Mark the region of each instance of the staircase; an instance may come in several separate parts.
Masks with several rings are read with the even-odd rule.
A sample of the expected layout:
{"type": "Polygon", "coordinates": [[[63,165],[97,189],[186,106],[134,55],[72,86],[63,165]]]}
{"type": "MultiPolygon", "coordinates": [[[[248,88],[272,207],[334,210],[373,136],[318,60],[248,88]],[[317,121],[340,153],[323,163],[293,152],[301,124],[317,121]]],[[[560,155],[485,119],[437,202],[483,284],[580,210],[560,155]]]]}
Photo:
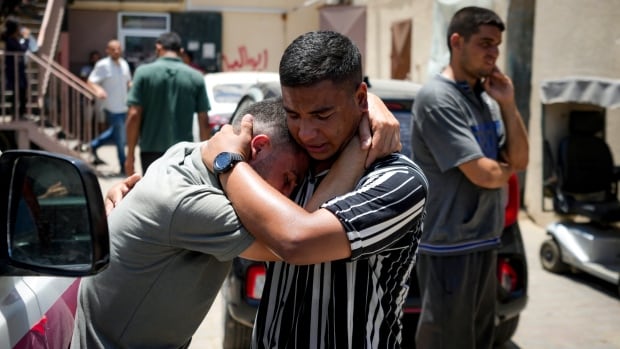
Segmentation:
{"type": "MultiPolygon", "coordinates": [[[[39,50],[35,53],[30,52],[22,53],[0,51],[0,73],[2,84],[0,88],[0,151],[11,149],[38,149],[78,157],[83,157],[79,150],[83,144],[87,144],[94,137],[93,116],[95,94],[89,86],[54,60],[56,54],[61,25],[66,7],[66,0],[53,0],[43,1],[29,0],[28,5],[12,14],[21,25],[30,28],[33,37],[37,39],[39,50]],[[16,65],[19,60],[25,60],[27,81],[26,96],[26,111],[20,115],[19,110],[13,104],[13,100],[19,100],[19,89],[8,90],[5,84],[6,78],[4,69],[8,58],[16,65]]],[[[1,30],[4,30],[4,17],[1,30]]]]}

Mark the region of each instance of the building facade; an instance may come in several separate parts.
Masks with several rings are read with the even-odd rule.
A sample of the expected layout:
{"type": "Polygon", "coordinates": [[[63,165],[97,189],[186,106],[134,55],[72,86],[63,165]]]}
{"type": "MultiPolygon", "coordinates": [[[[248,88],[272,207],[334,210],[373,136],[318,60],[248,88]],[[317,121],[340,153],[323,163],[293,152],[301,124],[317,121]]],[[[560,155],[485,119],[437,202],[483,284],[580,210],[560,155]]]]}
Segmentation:
{"type": "MultiPolygon", "coordinates": [[[[543,194],[547,163],[543,155],[545,139],[560,136],[565,127],[566,116],[573,106],[565,106],[556,110],[541,103],[540,88],[544,80],[576,75],[620,79],[620,8],[616,0],[565,0],[560,2],[552,0],[373,0],[330,1],[322,0],[199,0],[135,2],[74,0],[69,7],[66,35],[71,69],[75,70],[86,62],[89,50],[103,50],[107,41],[115,36],[121,38],[127,55],[137,64],[147,58],[157,33],[164,29],[177,31],[184,37],[186,48],[194,54],[194,59],[207,71],[255,70],[277,71],[279,59],[285,47],[299,34],[315,29],[333,29],[349,35],[363,51],[365,74],[372,78],[394,78],[423,83],[447,62],[447,48],[445,42],[445,28],[450,17],[460,6],[475,5],[492,8],[509,24],[502,45],[500,67],[512,77],[517,95],[518,106],[526,121],[530,137],[530,164],[526,174],[522,175],[523,205],[537,221],[545,222],[553,216],[543,194]],[[546,121],[549,114],[558,114],[558,122],[546,121]]],[[[606,111],[606,140],[611,146],[612,152],[620,157],[620,112],[613,108],[606,111]]]]}

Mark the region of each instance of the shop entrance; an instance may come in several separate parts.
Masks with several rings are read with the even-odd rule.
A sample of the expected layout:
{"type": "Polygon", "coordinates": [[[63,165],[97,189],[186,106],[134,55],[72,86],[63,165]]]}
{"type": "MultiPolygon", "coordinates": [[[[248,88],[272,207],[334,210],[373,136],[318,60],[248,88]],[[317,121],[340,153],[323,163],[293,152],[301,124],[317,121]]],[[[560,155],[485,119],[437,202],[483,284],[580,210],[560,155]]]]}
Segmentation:
{"type": "Polygon", "coordinates": [[[155,44],[158,37],[163,33],[170,31],[170,15],[165,13],[143,13],[121,12],[118,15],[118,27],[119,39],[123,48],[124,55],[133,70],[140,65],[155,60],[155,44]]]}

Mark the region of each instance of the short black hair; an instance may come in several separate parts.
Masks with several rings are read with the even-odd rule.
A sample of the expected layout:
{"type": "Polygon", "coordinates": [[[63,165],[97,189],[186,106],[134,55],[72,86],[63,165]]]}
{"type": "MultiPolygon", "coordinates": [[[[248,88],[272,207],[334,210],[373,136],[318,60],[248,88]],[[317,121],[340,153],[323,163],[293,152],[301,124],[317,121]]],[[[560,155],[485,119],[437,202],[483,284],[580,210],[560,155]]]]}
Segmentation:
{"type": "Polygon", "coordinates": [[[362,81],[362,59],[360,51],[354,43],[346,36],[333,31],[314,31],[303,34],[294,40],[285,50],[281,59],[279,67],[280,81],[283,86],[293,87],[300,86],[309,86],[325,80],[329,80],[335,83],[350,82],[355,89],[362,81]]]}
{"type": "Polygon", "coordinates": [[[2,34],[3,38],[5,39],[13,35],[19,31],[20,24],[19,23],[16,19],[12,18],[8,18],[5,22],[5,30],[2,34]]]}
{"type": "Polygon", "coordinates": [[[173,32],[168,32],[160,35],[157,40],[156,43],[160,45],[164,50],[168,51],[172,51],[180,53],[182,48],[182,42],[181,38],[177,33],[173,32]]]}
{"type": "Polygon", "coordinates": [[[269,136],[273,144],[276,145],[287,143],[295,143],[291,136],[287,126],[287,116],[280,96],[275,98],[269,98],[252,104],[244,108],[233,121],[234,130],[238,130],[243,115],[250,114],[254,116],[253,129],[253,134],[265,134],[269,136]]]}
{"type": "Polygon", "coordinates": [[[472,35],[479,32],[479,27],[483,25],[489,25],[497,27],[502,33],[505,29],[505,24],[497,14],[493,11],[485,8],[473,6],[469,6],[458,10],[453,16],[447,30],[447,42],[450,53],[452,50],[450,43],[450,38],[452,34],[457,33],[467,41],[469,40],[472,35]]]}

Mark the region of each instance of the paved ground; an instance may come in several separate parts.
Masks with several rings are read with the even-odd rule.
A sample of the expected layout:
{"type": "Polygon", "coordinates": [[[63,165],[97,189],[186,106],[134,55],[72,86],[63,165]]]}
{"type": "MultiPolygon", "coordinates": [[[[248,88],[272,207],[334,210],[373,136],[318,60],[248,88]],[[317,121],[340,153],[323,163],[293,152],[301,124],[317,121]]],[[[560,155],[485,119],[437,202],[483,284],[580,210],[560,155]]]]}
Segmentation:
{"type": "Polygon", "coordinates": [[[603,349],[620,348],[620,299],[617,293],[617,287],[584,274],[558,275],[544,271],[540,265],[538,254],[539,247],[546,237],[544,229],[524,216],[519,220],[527,251],[529,278],[529,302],[521,317],[519,326],[511,344],[508,348],[562,348],[567,349],[578,348],[603,349]]]}
{"type": "MultiPolygon", "coordinates": [[[[529,275],[529,301],[527,307],[521,316],[520,323],[512,342],[506,345],[501,349],[545,349],[549,348],[566,349],[588,348],[593,349],[620,349],[620,299],[617,294],[617,288],[584,274],[566,275],[556,275],[542,270],[538,257],[538,250],[545,237],[544,227],[533,222],[523,213],[520,218],[520,224],[527,252],[529,275]]],[[[220,349],[222,338],[223,307],[219,296],[193,339],[190,349],[220,349]]],[[[113,146],[103,146],[99,154],[109,165],[97,167],[101,171],[100,182],[104,193],[113,183],[117,183],[121,177],[109,176],[119,171],[113,146]]]]}

